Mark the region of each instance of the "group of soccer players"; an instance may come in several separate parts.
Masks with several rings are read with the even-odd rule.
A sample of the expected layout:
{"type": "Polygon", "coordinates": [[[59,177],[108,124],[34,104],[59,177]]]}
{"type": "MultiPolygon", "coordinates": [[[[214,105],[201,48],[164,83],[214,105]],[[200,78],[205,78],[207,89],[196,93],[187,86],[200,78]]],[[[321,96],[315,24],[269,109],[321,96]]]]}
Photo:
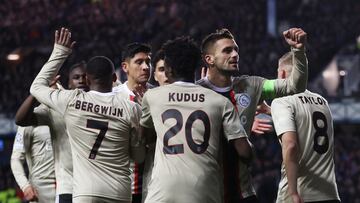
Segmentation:
{"type": "Polygon", "coordinates": [[[249,138],[257,107],[267,99],[274,99],[271,110],[276,131],[283,150],[282,177],[276,202],[340,202],[336,186],[333,157],[333,134],[331,114],[326,100],[320,96],[306,90],[308,69],[305,48],[308,36],[301,28],[292,28],[282,33],[291,50],[279,60],[278,79],[270,80],[255,76],[235,76],[238,70],[239,48],[232,34],[225,28],[204,37],[200,49],[190,37],[180,37],[166,42],[153,58],[153,79],[160,87],[149,85],[151,65],[151,47],[141,43],[131,43],[123,48],[121,67],[127,75],[127,82],[117,85],[113,62],[105,56],[95,56],[86,63],[75,64],[70,70],[68,90],[50,87],[60,68],[72,51],[74,44],[70,30],[63,28],[55,33],[55,44],[52,54],[35,79],[30,89],[31,96],[21,106],[16,117],[17,123],[24,126],[34,126],[18,132],[15,140],[12,163],[18,163],[19,157],[29,152],[28,165],[31,173],[37,169],[29,166],[35,162],[51,165],[52,158],[37,158],[42,154],[50,155],[45,149],[53,149],[54,167],[39,175],[39,180],[26,182],[16,177],[15,172],[19,170],[23,180],[24,173],[18,164],[11,164],[14,174],[27,199],[41,202],[110,203],[114,202],[181,203],[258,202],[251,178],[249,167],[255,156],[249,138]],[[202,79],[195,82],[195,72],[199,67],[202,59],[208,70],[202,79]],[[47,126],[51,136],[39,136],[46,133],[36,129],[47,126]],[[35,98],[42,104],[34,108],[35,98]],[[55,176],[49,172],[55,171],[55,176]]]}

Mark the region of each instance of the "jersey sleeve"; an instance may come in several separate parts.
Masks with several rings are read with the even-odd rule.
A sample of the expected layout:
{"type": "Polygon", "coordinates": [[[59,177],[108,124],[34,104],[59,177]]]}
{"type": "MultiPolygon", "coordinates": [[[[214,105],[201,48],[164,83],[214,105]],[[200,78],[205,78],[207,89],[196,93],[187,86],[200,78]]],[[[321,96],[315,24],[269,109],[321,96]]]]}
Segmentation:
{"type": "Polygon", "coordinates": [[[150,106],[149,106],[147,98],[148,95],[149,94],[145,93],[142,102],[142,113],[140,123],[141,126],[148,128],[154,128],[153,120],[152,119],[150,110],[150,106]]]}
{"type": "Polygon", "coordinates": [[[60,45],[55,44],[53,51],[49,59],[42,68],[38,75],[36,77],[32,84],[30,89],[30,93],[40,102],[57,111],[62,114],[64,114],[66,108],[69,101],[72,97],[73,92],[75,91],[56,89],[50,88],[49,85],[50,81],[53,79],[68,56],[71,52],[71,49],[60,45]]]}
{"type": "Polygon", "coordinates": [[[248,137],[247,136],[246,132],[241,124],[239,116],[236,110],[231,102],[226,99],[225,102],[223,113],[223,125],[224,135],[228,141],[244,137],[248,137]]]}
{"type": "Polygon", "coordinates": [[[132,111],[133,112],[131,120],[131,146],[136,147],[142,144],[143,142],[140,136],[139,135],[140,122],[141,114],[141,108],[139,104],[135,103],[134,104],[132,111]]]}
{"type": "Polygon", "coordinates": [[[37,125],[49,125],[50,116],[49,112],[49,108],[46,106],[42,104],[37,107],[33,109],[35,110],[33,111],[36,117],[37,121],[37,125]]]}
{"type": "Polygon", "coordinates": [[[131,131],[130,138],[131,158],[136,162],[142,162],[145,157],[145,140],[140,134],[140,130],[139,132],[140,126],[141,108],[139,104],[135,103],[134,104],[132,111],[133,112],[131,120],[131,131]]]}
{"type": "Polygon", "coordinates": [[[272,99],[276,97],[280,97],[284,96],[303,92],[306,89],[308,77],[308,63],[304,49],[291,48],[291,52],[293,61],[293,68],[291,73],[289,77],[285,79],[265,80],[263,85],[262,96],[263,99],[272,99]]]}
{"type": "Polygon", "coordinates": [[[288,132],[296,132],[296,128],[294,111],[292,105],[291,105],[283,99],[276,99],[272,102],[271,109],[272,117],[276,132],[278,136],[281,136],[283,133],[288,132]]]}
{"type": "Polygon", "coordinates": [[[10,164],[11,165],[11,169],[16,181],[20,188],[23,190],[31,184],[26,176],[24,169],[23,164],[25,160],[25,151],[26,153],[25,146],[24,142],[25,143],[24,139],[28,139],[29,137],[28,132],[29,134],[29,130],[25,130],[30,128],[32,127],[26,127],[28,128],[23,127],[19,127],[14,141],[10,164]]]}

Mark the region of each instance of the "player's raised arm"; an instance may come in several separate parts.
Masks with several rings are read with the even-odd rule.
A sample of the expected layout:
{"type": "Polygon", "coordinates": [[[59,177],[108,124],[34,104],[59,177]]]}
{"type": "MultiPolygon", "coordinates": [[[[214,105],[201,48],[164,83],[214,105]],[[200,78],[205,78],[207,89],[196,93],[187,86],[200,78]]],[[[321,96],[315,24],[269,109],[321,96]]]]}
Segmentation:
{"type": "Polygon", "coordinates": [[[61,27],[61,30],[55,32],[55,41],[54,48],[51,55],[49,59],[45,64],[33,82],[30,89],[30,93],[40,102],[62,113],[66,107],[66,100],[68,100],[71,93],[71,91],[63,90],[55,90],[49,87],[50,82],[55,76],[62,65],[70,54],[75,43],[75,42],[71,40],[71,34],[69,30],[61,27]]]}
{"type": "Polygon", "coordinates": [[[288,78],[285,79],[267,80],[263,83],[262,99],[271,99],[277,97],[299,93],[305,91],[307,85],[308,75],[308,62],[305,53],[305,45],[307,41],[307,34],[302,29],[298,28],[292,28],[283,32],[284,39],[291,47],[291,53],[293,70],[288,78]]]}

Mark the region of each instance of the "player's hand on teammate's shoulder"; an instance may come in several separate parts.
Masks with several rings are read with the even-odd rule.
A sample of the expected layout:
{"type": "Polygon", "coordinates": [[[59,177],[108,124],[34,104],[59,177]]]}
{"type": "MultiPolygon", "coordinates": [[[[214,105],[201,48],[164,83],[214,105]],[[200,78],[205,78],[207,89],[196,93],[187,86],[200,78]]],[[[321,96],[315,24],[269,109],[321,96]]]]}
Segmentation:
{"type": "Polygon", "coordinates": [[[299,49],[304,48],[305,45],[307,41],[307,33],[305,32],[300,28],[291,28],[283,32],[283,35],[287,43],[291,46],[299,49]]]}
{"type": "Polygon", "coordinates": [[[71,33],[69,29],[62,27],[59,32],[57,29],[55,32],[55,44],[61,45],[66,47],[72,49],[74,45],[76,42],[71,40],[71,33]]]}

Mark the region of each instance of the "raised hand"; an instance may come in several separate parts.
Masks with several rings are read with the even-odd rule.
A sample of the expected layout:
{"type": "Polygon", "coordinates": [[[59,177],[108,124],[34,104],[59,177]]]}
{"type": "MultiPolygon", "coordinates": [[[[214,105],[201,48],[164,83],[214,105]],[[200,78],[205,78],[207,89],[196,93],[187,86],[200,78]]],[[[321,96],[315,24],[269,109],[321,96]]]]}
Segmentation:
{"type": "Polygon", "coordinates": [[[300,28],[292,28],[283,32],[283,35],[287,43],[291,46],[295,48],[302,48],[304,47],[306,42],[307,42],[307,33],[305,32],[300,28]]]}
{"type": "Polygon", "coordinates": [[[76,42],[75,41],[71,41],[71,32],[66,28],[62,27],[59,32],[57,29],[55,32],[55,44],[61,45],[70,48],[71,50],[76,42]]]}

